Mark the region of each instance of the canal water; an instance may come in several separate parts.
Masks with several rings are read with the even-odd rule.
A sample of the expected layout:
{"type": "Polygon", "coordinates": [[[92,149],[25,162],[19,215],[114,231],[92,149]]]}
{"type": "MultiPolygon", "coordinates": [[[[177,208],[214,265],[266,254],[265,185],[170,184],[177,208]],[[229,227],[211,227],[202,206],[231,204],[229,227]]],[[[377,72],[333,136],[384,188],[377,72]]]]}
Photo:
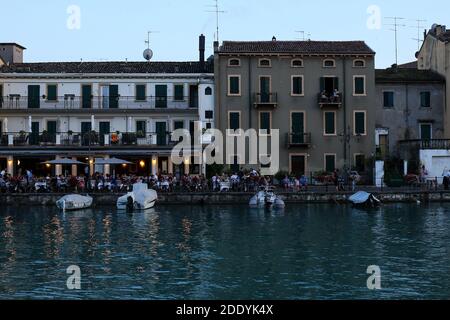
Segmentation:
{"type": "Polygon", "coordinates": [[[119,214],[112,208],[100,208],[74,213],[62,213],[52,208],[0,208],[0,299],[303,299],[431,299],[450,298],[450,207],[446,205],[394,205],[371,211],[356,210],[346,206],[324,205],[292,205],[281,211],[251,210],[244,206],[208,207],[170,206],[132,215],[119,214]],[[72,291],[67,288],[67,268],[73,265],[79,266],[81,273],[81,290],[72,291]],[[381,290],[369,290],[367,286],[367,268],[372,265],[379,266],[381,273],[381,290]]]}

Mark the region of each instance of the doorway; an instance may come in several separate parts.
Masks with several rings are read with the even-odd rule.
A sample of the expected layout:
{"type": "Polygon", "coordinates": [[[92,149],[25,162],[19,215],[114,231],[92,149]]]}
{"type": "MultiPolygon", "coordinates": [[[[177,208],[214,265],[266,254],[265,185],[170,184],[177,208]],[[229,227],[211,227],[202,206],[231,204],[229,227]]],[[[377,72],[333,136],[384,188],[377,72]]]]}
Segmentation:
{"type": "Polygon", "coordinates": [[[304,155],[291,155],[290,158],[290,169],[291,173],[297,176],[297,177],[306,174],[306,156],[304,155]]]}

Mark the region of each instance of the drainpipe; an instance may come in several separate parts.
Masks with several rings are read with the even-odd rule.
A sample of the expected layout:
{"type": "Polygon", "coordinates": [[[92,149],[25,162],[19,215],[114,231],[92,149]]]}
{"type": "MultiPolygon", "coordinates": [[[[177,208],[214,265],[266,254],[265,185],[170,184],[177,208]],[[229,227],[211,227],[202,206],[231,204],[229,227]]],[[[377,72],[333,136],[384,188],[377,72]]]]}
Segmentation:
{"type": "Polygon", "coordinates": [[[347,82],[346,75],[346,58],[344,55],[343,60],[343,82],[342,80],[343,86],[342,90],[343,94],[342,96],[343,102],[342,100],[343,115],[344,135],[344,166],[347,166],[348,157],[347,152],[347,146],[350,142],[350,132],[347,132],[347,121],[346,102],[346,98],[347,94],[346,89],[346,80],[347,82]]]}
{"type": "Polygon", "coordinates": [[[252,60],[250,55],[249,57],[248,60],[249,65],[248,66],[248,84],[249,102],[249,125],[248,129],[251,129],[252,127],[252,98],[253,100],[252,93],[252,73],[251,64],[252,60]]]}

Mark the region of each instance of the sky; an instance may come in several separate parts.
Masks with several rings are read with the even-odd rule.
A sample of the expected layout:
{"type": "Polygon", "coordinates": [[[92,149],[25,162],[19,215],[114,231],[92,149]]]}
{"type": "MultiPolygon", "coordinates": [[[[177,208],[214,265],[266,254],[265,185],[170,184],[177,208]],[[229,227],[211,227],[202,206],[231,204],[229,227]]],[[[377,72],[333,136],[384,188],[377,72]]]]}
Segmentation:
{"type": "MultiPolygon", "coordinates": [[[[1,15],[0,22],[0,42],[16,42],[26,47],[25,62],[56,61],[130,61],[143,61],[142,52],[146,47],[147,31],[158,31],[151,35],[151,47],[154,52],[153,61],[185,61],[198,59],[198,36],[203,32],[207,38],[207,56],[212,54],[216,25],[214,10],[215,0],[130,0],[124,1],[102,0],[42,0],[38,1],[20,0],[0,0],[1,15]]],[[[425,28],[429,29],[433,23],[450,24],[449,16],[450,2],[443,1],[438,5],[427,5],[417,0],[345,0],[341,1],[321,0],[308,1],[298,0],[219,0],[219,5],[224,13],[220,14],[220,40],[271,40],[274,35],[279,40],[298,40],[304,37],[296,31],[305,31],[312,40],[364,40],[376,53],[376,68],[390,67],[395,61],[395,44],[390,17],[396,16],[401,17],[398,35],[398,62],[403,63],[413,61],[418,44],[413,38],[417,38],[417,19],[424,20],[420,33],[421,39],[425,28]]]]}

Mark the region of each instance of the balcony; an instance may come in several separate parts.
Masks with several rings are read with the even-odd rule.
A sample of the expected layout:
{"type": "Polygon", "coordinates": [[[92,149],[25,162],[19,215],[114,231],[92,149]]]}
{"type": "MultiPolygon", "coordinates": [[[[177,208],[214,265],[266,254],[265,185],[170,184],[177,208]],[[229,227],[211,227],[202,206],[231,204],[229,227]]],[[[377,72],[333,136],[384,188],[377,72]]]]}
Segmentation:
{"type": "Polygon", "coordinates": [[[53,134],[49,133],[29,133],[25,132],[13,133],[5,133],[0,136],[0,147],[7,147],[39,148],[44,147],[76,147],[80,148],[93,147],[106,147],[110,148],[131,147],[171,147],[177,143],[171,139],[171,133],[147,133],[143,134],[131,133],[122,133],[118,132],[102,134],[93,131],[86,133],[57,133],[53,134]]]}
{"type": "Polygon", "coordinates": [[[277,93],[255,93],[253,99],[253,103],[255,107],[255,108],[262,107],[272,107],[274,108],[278,106],[278,100],[277,93]]]}
{"type": "Polygon", "coordinates": [[[309,148],[311,145],[311,133],[287,133],[286,136],[286,145],[288,149],[293,148],[309,148]]]}
{"type": "Polygon", "coordinates": [[[450,139],[438,139],[422,140],[418,139],[416,140],[405,140],[399,141],[400,146],[404,148],[414,149],[419,150],[440,150],[438,149],[450,150],[450,139]]]}
{"type": "Polygon", "coordinates": [[[342,105],[342,101],[343,101],[342,97],[342,93],[337,93],[337,95],[335,95],[327,93],[319,93],[318,96],[318,100],[319,106],[320,108],[329,107],[340,108],[342,105]]]}
{"type": "Polygon", "coordinates": [[[51,101],[47,100],[44,96],[38,98],[18,95],[9,95],[11,96],[0,97],[0,109],[13,110],[93,110],[161,110],[169,109],[172,110],[194,110],[198,109],[198,99],[187,96],[183,97],[153,96],[149,96],[138,100],[133,96],[104,97],[92,96],[88,98],[72,95],[59,96],[57,100],[51,101]]]}

